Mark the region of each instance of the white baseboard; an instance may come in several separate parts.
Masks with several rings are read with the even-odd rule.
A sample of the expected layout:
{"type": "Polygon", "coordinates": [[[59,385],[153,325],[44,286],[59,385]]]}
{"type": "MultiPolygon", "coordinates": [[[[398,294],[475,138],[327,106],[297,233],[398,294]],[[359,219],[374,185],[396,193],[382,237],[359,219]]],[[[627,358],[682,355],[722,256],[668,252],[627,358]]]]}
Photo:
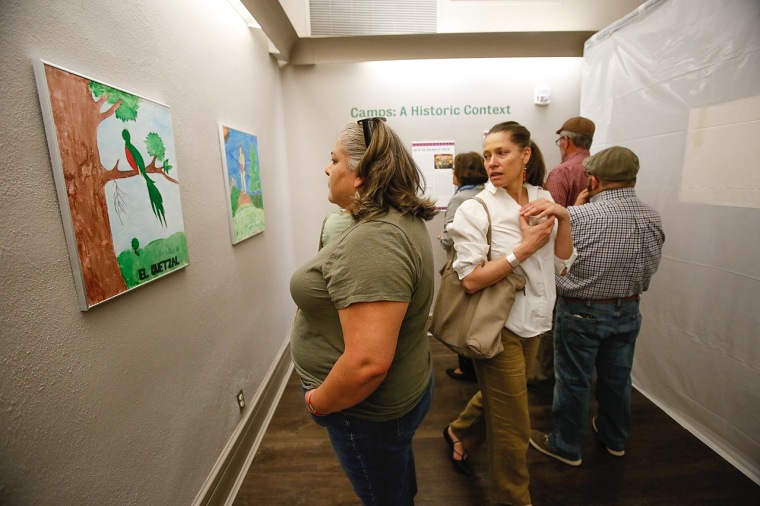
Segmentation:
{"type": "Polygon", "coordinates": [[[232,504],[266,431],[293,370],[290,352],[290,343],[287,339],[276,361],[270,369],[250,405],[251,407],[228,441],[205,483],[193,502],[193,506],[219,506],[232,504]]]}

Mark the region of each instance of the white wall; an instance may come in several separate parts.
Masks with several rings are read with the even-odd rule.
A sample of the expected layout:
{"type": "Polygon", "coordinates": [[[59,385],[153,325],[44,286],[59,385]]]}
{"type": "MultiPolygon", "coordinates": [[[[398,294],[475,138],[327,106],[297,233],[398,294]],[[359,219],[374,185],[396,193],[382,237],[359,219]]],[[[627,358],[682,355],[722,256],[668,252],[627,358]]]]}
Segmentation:
{"type": "Polygon", "coordinates": [[[291,234],[292,222],[279,69],[268,54],[266,37],[247,28],[225,0],[207,0],[189,3],[178,0],[115,2],[88,0],[54,2],[35,0],[4,0],[0,5],[0,151],[3,169],[0,173],[0,234],[3,238],[0,260],[0,504],[190,504],[242,418],[234,396],[242,388],[250,404],[286,340],[294,308],[288,292],[288,280],[295,265],[291,234]],[[83,313],[79,311],[59,210],[33,72],[33,61],[41,59],[171,106],[190,262],[189,267],[83,313]],[[267,225],[264,233],[233,247],[230,243],[217,126],[219,121],[258,135],[267,225]]]}
{"type": "Polygon", "coordinates": [[[760,484],[760,346],[756,335],[760,324],[760,266],[757,260],[760,247],[760,181],[756,148],[760,131],[760,3],[754,0],[726,0],[717,4],[710,0],[655,0],[646,3],[636,14],[586,43],[582,101],[582,111],[597,120],[597,149],[616,144],[627,146],[639,155],[642,166],[637,185],[638,195],[661,211],[666,237],[661,266],[642,302],[643,328],[638,341],[633,375],[635,384],[667,412],[755,481],[760,484]]]}
{"type": "MultiPolygon", "coordinates": [[[[555,132],[567,118],[578,115],[582,58],[517,58],[511,59],[400,61],[287,67],[283,68],[283,78],[289,157],[291,167],[294,214],[298,216],[299,224],[296,240],[298,261],[305,261],[317,248],[319,227],[324,214],[335,208],[327,200],[325,168],[337,135],[342,126],[363,116],[352,117],[352,108],[367,110],[390,109],[396,116],[388,115],[388,121],[410,148],[412,142],[430,140],[454,140],[457,152],[482,151],[483,132],[498,122],[514,120],[527,126],[543,152],[549,170],[560,161],[555,132]],[[460,113],[435,116],[419,116],[412,113],[413,106],[459,108],[460,113]],[[552,91],[552,103],[547,106],[533,105],[534,86],[548,86],[552,91]],[[468,106],[509,106],[509,114],[464,114],[468,106]],[[401,107],[407,107],[407,116],[401,116],[401,107]]],[[[436,240],[443,223],[442,214],[428,223],[438,266],[444,263],[444,255],[436,240]]]]}

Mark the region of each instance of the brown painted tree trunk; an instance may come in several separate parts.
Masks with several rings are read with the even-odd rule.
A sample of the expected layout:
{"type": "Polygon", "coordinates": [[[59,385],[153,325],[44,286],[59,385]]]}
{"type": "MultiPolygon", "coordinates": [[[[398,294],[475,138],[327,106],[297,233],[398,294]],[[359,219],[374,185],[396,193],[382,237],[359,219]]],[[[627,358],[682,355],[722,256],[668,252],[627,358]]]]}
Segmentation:
{"type": "Polygon", "coordinates": [[[105,116],[98,110],[101,104],[94,101],[88,86],[89,80],[53,67],[45,66],[63,171],[88,305],[96,304],[124,292],[126,288],[115,254],[105,191],[105,185],[109,178],[100,160],[97,143],[97,128],[105,116]]]}

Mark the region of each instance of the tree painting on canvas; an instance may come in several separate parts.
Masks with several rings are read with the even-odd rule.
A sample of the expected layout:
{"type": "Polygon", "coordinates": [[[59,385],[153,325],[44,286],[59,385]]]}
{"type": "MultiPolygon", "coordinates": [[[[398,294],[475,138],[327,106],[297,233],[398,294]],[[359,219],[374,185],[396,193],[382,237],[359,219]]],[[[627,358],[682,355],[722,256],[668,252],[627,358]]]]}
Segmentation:
{"type": "Polygon", "coordinates": [[[189,262],[179,190],[179,178],[170,109],[166,106],[41,61],[35,69],[58,195],[80,306],[84,310],[186,266],[189,262]]]}
{"type": "Polygon", "coordinates": [[[220,124],[220,141],[222,148],[222,158],[226,192],[228,200],[228,212],[230,223],[231,238],[233,245],[264,231],[265,225],[258,150],[258,140],[256,136],[220,124]]]}

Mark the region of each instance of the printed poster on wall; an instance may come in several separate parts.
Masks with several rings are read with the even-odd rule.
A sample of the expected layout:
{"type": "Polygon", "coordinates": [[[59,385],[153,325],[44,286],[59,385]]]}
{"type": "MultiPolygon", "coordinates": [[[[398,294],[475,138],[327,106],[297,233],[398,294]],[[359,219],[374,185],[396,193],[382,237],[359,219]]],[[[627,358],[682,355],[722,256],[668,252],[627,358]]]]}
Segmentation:
{"type": "Polygon", "coordinates": [[[455,152],[455,141],[419,141],[412,143],[412,157],[420,169],[426,181],[426,196],[434,199],[436,203],[436,208],[445,210],[456,189],[452,181],[455,152]]]}
{"type": "Polygon", "coordinates": [[[167,106],[39,60],[34,67],[66,239],[80,306],[83,311],[188,265],[189,261],[179,189],[179,178],[171,115],[167,106]]]}

